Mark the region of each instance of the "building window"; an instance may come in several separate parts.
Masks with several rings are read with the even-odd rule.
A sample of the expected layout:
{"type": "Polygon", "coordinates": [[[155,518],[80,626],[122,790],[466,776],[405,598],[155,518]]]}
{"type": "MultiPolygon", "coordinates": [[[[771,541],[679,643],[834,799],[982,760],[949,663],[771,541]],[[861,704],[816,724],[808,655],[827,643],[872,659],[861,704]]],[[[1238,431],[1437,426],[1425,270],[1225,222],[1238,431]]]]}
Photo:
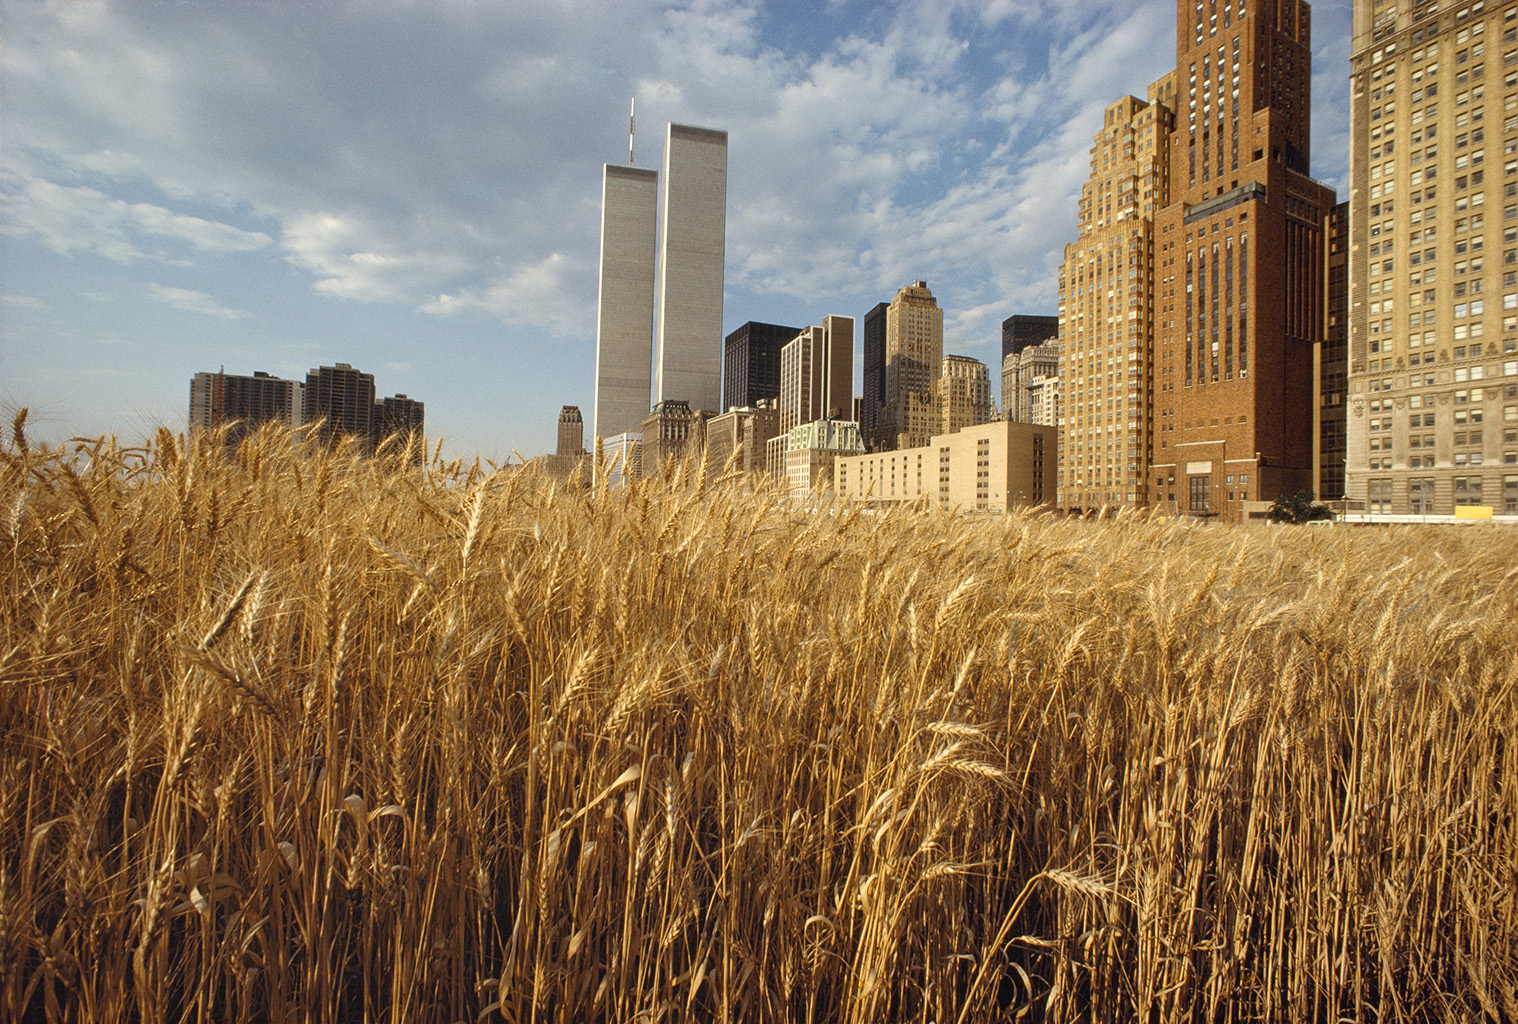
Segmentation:
{"type": "Polygon", "coordinates": [[[1431,478],[1416,478],[1408,480],[1408,493],[1409,507],[1412,514],[1417,515],[1425,515],[1433,513],[1433,504],[1435,481],[1431,478]]]}
{"type": "Polygon", "coordinates": [[[1482,501],[1482,478],[1478,476],[1454,477],[1454,502],[1456,506],[1471,505],[1480,505],[1482,501]]]}
{"type": "Polygon", "coordinates": [[[1193,476],[1189,478],[1190,494],[1190,511],[1197,513],[1205,513],[1209,511],[1210,476],[1193,476]]]}

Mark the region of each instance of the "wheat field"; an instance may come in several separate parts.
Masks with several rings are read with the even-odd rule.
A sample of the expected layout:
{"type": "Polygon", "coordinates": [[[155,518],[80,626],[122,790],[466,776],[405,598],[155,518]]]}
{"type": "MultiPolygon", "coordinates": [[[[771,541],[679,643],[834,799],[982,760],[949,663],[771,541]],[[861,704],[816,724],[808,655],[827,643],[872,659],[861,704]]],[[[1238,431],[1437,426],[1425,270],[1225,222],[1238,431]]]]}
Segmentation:
{"type": "Polygon", "coordinates": [[[6,1020],[146,1021],[1455,1021],[1518,1020],[1518,532],[1495,527],[1364,530],[1203,526],[1129,515],[1100,523],[1026,514],[960,517],[931,508],[791,510],[761,486],[715,467],[684,465],[624,488],[563,484],[528,470],[328,452],[268,429],[228,456],[215,439],[89,440],[50,450],[28,446],[20,419],[0,452],[0,1009],[6,1020]]]}

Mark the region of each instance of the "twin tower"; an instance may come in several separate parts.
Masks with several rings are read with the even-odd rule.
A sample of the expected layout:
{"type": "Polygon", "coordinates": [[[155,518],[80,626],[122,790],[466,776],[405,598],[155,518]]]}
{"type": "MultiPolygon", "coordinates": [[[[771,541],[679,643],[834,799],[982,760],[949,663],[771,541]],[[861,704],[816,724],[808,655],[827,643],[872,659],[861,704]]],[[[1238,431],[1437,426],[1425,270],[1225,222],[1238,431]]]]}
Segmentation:
{"type": "Polygon", "coordinates": [[[608,164],[604,169],[598,315],[594,436],[604,438],[638,432],[653,403],[675,400],[688,402],[690,408],[720,412],[727,158],[727,132],[674,124],[668,125],[660,196],[660,175],[655,170],[608,164]],[[658,311],[657,375],[652,369],[656,295],[658,311]]]}

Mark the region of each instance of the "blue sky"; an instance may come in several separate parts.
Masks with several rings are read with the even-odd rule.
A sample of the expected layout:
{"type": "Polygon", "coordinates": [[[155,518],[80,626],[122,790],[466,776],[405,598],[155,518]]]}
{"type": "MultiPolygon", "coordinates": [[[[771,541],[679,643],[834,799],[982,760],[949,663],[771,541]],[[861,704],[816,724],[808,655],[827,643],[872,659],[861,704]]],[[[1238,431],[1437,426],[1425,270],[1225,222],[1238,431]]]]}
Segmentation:
{"type": "MultiPolygon", "coordinates": [[[[183,428],[191,375],[203,369],[302,377],[309,368],[343,360],[374,374],[380,394],[405,393],[426,403],[428,433],[454,455],[494,458],[551,451],[560,405],[592,406],[601,164],[625,161],[628,98],[637,97],[639,165],[658,166],[666,121],[725,128],[730,134],[725,331],[749,319],[806,326],[833,312],[857,317],[912,279],[926,279],[946,311],[946,350],[997,362],[1000,320],[1013,313],[1054,313],[1061,249],[1075,234],[1075,204],[1104,106],[1174,67],[1175,4],[1084,0],[533,0],[374,0],[18,1],[6,5],[0,169],[0,413],[29,404],[33,436],[52,440],[110,432],[135,441],[162,423],[183,428]]],[[[1347,175],[1349,0],[1314,4],[1313,173],[1344,194],[1347,175]]]]}

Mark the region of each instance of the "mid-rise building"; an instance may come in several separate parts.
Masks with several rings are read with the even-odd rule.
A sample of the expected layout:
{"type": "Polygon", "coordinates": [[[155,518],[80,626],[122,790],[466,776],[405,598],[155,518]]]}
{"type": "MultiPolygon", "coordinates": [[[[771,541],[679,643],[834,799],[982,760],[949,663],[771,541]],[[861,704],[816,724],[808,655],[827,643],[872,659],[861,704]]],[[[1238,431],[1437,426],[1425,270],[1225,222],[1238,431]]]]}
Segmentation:
{"type": "Polygon", "coordinates": [[[951,434],[968,427],[990,422],[995,414],[988,368],[980,360],[960,355],[946,355],[942,361],[936,385],[936,399],[938,407],[938,434],[951,434]]]}
{"type": "MultiPolygon", "coordinates": [[[[662,243],[658,292],[657,402],[678,401],[713,415],[722,412],[722,316],[724,284],[727,132],[670,123],[666,137],[661,200],[662,243]]],[[[655,444],[644,432],[646,445],[655,444]]]]}
{"type": "Polygon", "coordinates": [[[596,377],[593,435],[604,438],[637,431],[650,408],[657,239],[657,172],[647,169],[609,164],[604,166],[597,328],[596,377]]]}
{"type": "Polygon", "coordinates": [[[886,333],[889,304],[882,302],[871,308],[865,315],[862,328],[863,376],[859,420],[863,441],[869,451],[880,450],[885,444],[884,426],[885,422],[886,379],[885,366],[886,333]]]}
{"type": "Polygon", "coordinates": [[[762,401],[779,399],[781,349],[800,332],[800,328],[751,321],[743,324],[728,335],[724,342],[723,383],[723,410],[756,406],[762,401]]]}
{"type": "Polygon", "coordinates": [[[372,452],[375,421],[375,384],[373,375],[341,362],[333,366],[323,366],[309,370],[304,387],[302,422],[314,425],[318,437],[328,444],[335,444],[343,438],[354,438],[365,452],[372,452]]]}
{"type": "Polygon", "coordinates": [[[825,494],[832,487],[835,462],[840,458],[863,453],[864,449],[857,423],[840,420],[819,420],[796,426],[774,440],[784,442],[782,473],[788,494],[793,501],[804,501],[815,492],[825,494]]]}
{"type": "Polygon", "coordinates": [[[854,322],[852,317],[828,315],[821,326],[812,326],[801,331],[782,349],[779,405],[780,431],[784,433],[801,424],[823,419],[845,419],[852,409],[854,322]]]}
{"type": "Polygon", "coordinates": [[[1354,0],[1351,63],[1351,160],[1346,497],[1352,507],[1379,514],[1452,516],[1459,507],[1491,508],[1496,514],[1518,515],[1518,96],[1518,3],[1434,3],[1427,0],[1354,0]]]}
{"type": "Polygon", "coordinates": [[[301,422],[303,386],[296,382],[275,377],[258,370],[250,376],[228,374],[223,371],[196,373],[191,382],[189,421],[191,428],[208,431],[226,426],[224,438],[227,446],[235,446],[267,422],[293,427],[301,422]]]}
{"type": "Polygon", "coordinates": [[[1064,416],[1062,379],[1056,369],[1051,375],[1036,375],[1029,380],[1024,388],[1027,398],[1027,422],[1041,425],[1059,426],[1064,416]]]}
{"type": "Polygon", "coordinates": [[[899,290],[887,309],[884,353],[885,383],[884,419],[882,444],[891,448],[915,447],[926,443],[938,428],[935,384],[943,354],[943,312],[924,281],[919,280],[899,290]]]}
{"type": "Polygon", "coordinates": [[[613,486],[638,478],[641,474],[642,465],[641,454],[641,432],[625,432],[601,439],[601,456],[604,460],[607,482],[613,486]]]}
{"type": "Polygon", "coordinates": [[[705,451],[705,424],[713,415],[705,410],[694,410],[688,402],[670,400],[656,404],[642,423],[640,459],[640,475],[647,475],[656,471],[658,466],[667,459],[682,457],[694,445],[705,451]]]}
{"type": "Polygon", "coordinates": [[[706,425],[707,457],[712,464],[722,468],[736,451],[735,468],[740,472],[754,474],[762,473],[766,468],[766,444],[779,434],[779,413],[774,400],[765,400],[757,406],[730,409],[725,413],[710,420],[706,425]]]}
{"type": "Polygon", "coordinates": [[[850,499],[878,504],[910,503],[925,498],[948,508],[956,506],[964,510],[1005,511],[1019,506],[1052,506],[1056,493],[1056,427],[1003,420],[966,428],[959,432],[931,437],[930,445],[837,459],[834,468],[837,493],[850,499]]]}
{"type": "Polygon", "coordinates": [[[1003,418],[1012,421],[1057,425],[1054,421],[1038,418],[1046,403],[1034,401],[1032,391],[1037,380],[1041,399],[1045,382],[1059,378],[1061,347],[1057,340],[1051,340],[1010,353],[1003,357],[1001,377],[1003,418]]]}

